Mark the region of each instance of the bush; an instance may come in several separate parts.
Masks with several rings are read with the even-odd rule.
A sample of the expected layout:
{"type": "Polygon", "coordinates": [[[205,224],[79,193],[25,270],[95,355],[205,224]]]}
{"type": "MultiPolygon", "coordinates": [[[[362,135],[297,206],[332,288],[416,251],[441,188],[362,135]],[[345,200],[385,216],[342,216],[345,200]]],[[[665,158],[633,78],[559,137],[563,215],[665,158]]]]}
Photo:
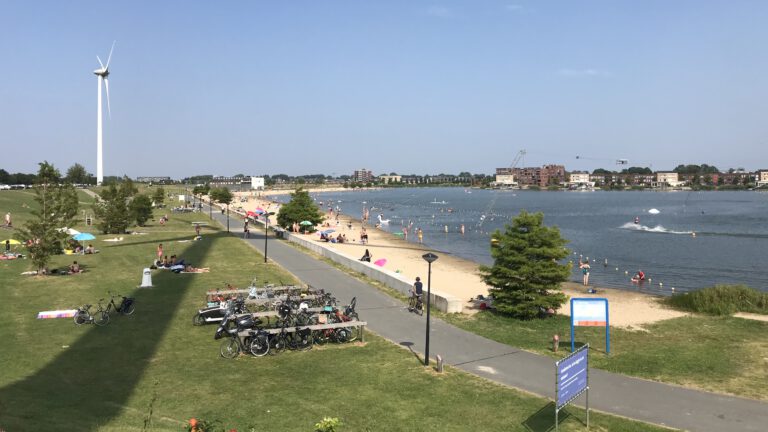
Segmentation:
{"type": "Polygon", "coordinates": [[[666,300],[667,304],[677,309],[713,315],[730,315],[737,312],[745,312],[763,314],[768,314],[768,294],[743,285],[719,285],[687,293],[673,295],[666,300]]]}

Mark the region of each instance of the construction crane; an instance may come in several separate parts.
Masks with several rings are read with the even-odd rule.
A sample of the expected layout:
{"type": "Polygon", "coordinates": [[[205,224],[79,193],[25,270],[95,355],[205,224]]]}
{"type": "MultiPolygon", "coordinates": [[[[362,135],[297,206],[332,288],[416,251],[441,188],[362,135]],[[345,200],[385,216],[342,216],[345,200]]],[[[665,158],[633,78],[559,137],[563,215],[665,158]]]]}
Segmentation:
{"type": "Polygon", "coordinates": [[[516,182],[514,180],[514,176],[513,172],[520,162],[524,157],[527,152],[526,150],[522,149],[517,154],[510,166],[502,171],[502,169],[497,170],[496,180],[492,184],[492,188],[502,188],[507,189],[516,186],[516,182]]]}
{"type": "MultiPolygon", "coordinates": [[[[523,149],[517,152],[517,155],[507,170],[506,176],[509,176],[509,180],[498,181],[499,177],[497,173],[497,181],[495,181],[490,185],[495,189],[509,189],[518,185],[514,180],[514,176],[513,171],[523,159],[527,151],[523,149]]],[[[499,192],[495,191],[488,205],[481,215],[475,228],[482,233],[482,226],[486,220],[492,217],[492,212],[499,196],[499,192]]]]}

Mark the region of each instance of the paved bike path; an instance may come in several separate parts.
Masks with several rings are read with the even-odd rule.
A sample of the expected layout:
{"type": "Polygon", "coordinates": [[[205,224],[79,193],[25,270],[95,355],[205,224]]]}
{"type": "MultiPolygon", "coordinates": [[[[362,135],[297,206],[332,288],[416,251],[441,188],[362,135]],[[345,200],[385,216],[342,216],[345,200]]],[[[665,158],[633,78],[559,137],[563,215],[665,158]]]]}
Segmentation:
{"type": "MultiPolygon", "coordinates": [[[[752,400],[721,395],[633,378],[596,369],[590,369],[590,408],[630,418],[687,430],[720,432],[725,431],[765,431],[768,427],[768,404],[752,400]]],[[[331,292],[343,304],[356,295],[358,312],[372,331],[423,356],[425,344],[425,318],[408,312],[404,304],[332,266],[270,236],[268,247],[268,257],[295,275],[305,283],[331,292]]],[[[432,318],[430,336],[430,354],[433,359],[438,354],[444,358],[445,363],[490,380],[525,390],[545,397],[554,398],[555,376],[554,360],[548,357],[531,353],[493,341],[432,318]]],[[[247,242],[263,253],[264,249],[264,235],[256,227],[247,242]]],[[[231,223],[234,232],[242,231],[242,222],[231,223]]],[[[216,213],[214,217],[226,226],[226,216],[216,213]]],[[[578,399],[579,405],[583,405],[583,399],[578,399]]]]}

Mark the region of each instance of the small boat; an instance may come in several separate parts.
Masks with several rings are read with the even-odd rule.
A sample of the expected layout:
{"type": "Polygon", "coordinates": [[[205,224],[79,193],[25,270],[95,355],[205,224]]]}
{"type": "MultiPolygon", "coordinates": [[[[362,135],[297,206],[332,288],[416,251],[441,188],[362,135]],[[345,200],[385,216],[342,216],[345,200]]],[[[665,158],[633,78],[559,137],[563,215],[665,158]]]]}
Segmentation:
{"type": "Polygon", "coordinates": [[[447,202],[445,200],[441,201],[437,201],[436,198],[430,203],[433,204],[447,204],[447,202]]]}

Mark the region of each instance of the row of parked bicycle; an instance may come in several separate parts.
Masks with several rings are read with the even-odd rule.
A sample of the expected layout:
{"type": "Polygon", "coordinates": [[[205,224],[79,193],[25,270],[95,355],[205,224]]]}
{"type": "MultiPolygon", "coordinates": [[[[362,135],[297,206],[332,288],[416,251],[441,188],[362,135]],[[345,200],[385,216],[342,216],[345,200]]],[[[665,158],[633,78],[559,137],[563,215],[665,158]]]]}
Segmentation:
{"type": "Polygon", "coordinates": [[[250,287],[246,289],[236,289],[232,288],[208,293],[206,307],[199,309],[192,319],[193,325],[202,325],[208,323],[221,321],[233,303],[236,308],[235,313],[249,313],[275,311],[283,304],[288,305],[294,311],[301,307],[312,308],[325,306],[336,301],[331,294],[321,289],[310,288],[304,293],[301,288],[292,286],[279,286],[265,285],[265,287],[250,287]]]}
{"type": "Polygon", "coordinates": [[[73,318],[76,325],[89,324],[93,323],[99,326],[104,326],[108,324],[110,320],[110,314],[113,310],[122,315],[132,315],[135,311],[135,298],[123,296],[118,293],[114,295],[109,292],[110,300],[105,307],[101,304],[105,299],[99,299],[97,303],[97,309],[91,312],[92,304],[86,304],[78,308],[73,318]],[[119,305],[115,301],[116,298],[121,298],[119,305]]]}
{"type": "Polygon", "coordinates": [[[360,320],[356,310],[356,297],[347,305],[338,308],[336,299],[329,293],[317,291],[314,297],[322,299],[322,306],[318,307],[318,303],[314,300],[311,305],[306,301],[283,300],[277,307],[275,316],[260,316],[250,311],[244,295],[222,302],[223,308],[218,306],[201,309],[193,319],[193,324],[200,325],[211,322],[220,322],[214,336],[216,340],[224,339],[220,346],[220,354],[226,358],[235,358],[241,353],[248,353],[259,357],[270,353],[274,354],[288,350],[309,350],[315,344],[352,342],[361,337],[361,327],[352,322],[360,320]],[[311,329],[306,327],[322,324],[347,323],[351,326],[323,326],[319,329],[311,329]],[[221,316],[214,315],[215,309],[221,310],[221,316]]]}

